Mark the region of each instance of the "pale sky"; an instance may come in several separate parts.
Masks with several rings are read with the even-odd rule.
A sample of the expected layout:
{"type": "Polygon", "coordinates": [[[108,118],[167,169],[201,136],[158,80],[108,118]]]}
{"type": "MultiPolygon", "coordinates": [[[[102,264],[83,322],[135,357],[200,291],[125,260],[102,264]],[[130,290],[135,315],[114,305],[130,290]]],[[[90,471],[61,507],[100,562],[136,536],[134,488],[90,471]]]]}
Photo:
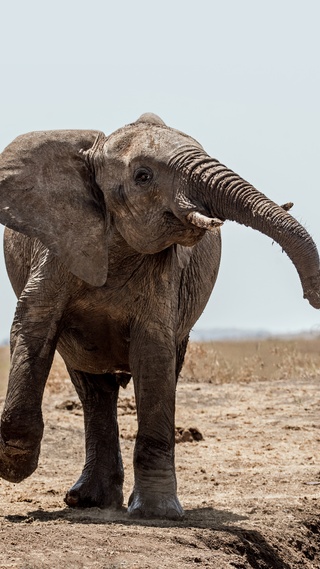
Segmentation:
{"type": "MultiPolygon", "coordinates": [[[[166,123],[196,138],[209,154],[220,160],[278,203],[294,201],[293,215],[304,224],[320,247],[319,201],[320,121],[320,4],[318,0],[270,0],[263,2],[256,0],[197,0],[163,0],[158,4],[150,1],[58,0],[54,2],[11,0],[0,8],[1,28],[0,151],[20,133],[36,130],[75,128],[101,129],[107,134],[149,111],[159,114],[166,123]]],[[[223,254],[218,281],[205,312],[197,324],[198,328],[222,328],[267,329],[274,332],[320,331],[320,314],[304,300],[297,273],[289,260],[271,240],[255,231],[229,222],[222,228],[223,254]]],[[[0,341],[8,337],[15,303],[1,258],[0,277],[0,341]]]]}

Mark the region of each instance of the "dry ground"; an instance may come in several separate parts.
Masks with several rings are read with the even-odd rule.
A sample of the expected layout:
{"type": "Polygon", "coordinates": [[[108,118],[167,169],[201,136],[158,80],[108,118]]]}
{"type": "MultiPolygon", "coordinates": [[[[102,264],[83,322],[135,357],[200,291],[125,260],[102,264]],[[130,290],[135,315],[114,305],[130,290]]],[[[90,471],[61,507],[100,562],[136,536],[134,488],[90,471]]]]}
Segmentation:
{"type": "MultiPolygon", "coordinates": [[[[30,478],[18,485],[0,481],[0,567],[26,569],[59,568],[160,568],[184,569],[191,567],[254,569],[320,568],[320,520],[319,515],[320,465],[319,461],[320,425],[320,339],[287,342],[279,341],[196,344],[190,346],[178,388],[176,426],[186,430],[194,426],[203,434],[204,440],[177,444],[176,455],[179,495],[186,511],[185,520],[181,522],[157,521],[130,522],[124,510],[116,513],[100,509],[74,510],[65,507],[63,501],[64,492],[78,478],[83,462],[83,417],[61,361],[57,357],[46,391],[44,405],[45,431],[39,468],[30,478]]],[[[132,459],[136,421],[132,385],[120,393],[119,416],[125,471],[125,495],[127,500],[132,484],[132,459]]],[[[0,395],[3,394],[6,373],[5,348],[0,363],[0,395]]],[[[192,439],[187,430],[181,438],[192,439]]]]}

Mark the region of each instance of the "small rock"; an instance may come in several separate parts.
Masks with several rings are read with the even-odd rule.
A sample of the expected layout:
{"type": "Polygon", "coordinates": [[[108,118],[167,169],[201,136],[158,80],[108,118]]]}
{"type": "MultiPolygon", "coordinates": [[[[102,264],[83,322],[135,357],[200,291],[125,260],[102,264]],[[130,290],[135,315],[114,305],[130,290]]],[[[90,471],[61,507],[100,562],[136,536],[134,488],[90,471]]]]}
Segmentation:
{"type": "Polygon", "coordinates": [[[73,400],[67,400],[59,404],[58,403],[55,407],[60,410],[66,410],[70,411],[76,409],[81,409],[82,407],[80,403],[80,402],[73,400]]]}
{"type": "Polygon", "coordinates": [[[175,434],[175,439],[176,443],[180,443],[198,441],[203,440],[203,436],[200,431],[196,428],[192,427],[185,429],[187,428],[176,427],[175,434]]]}

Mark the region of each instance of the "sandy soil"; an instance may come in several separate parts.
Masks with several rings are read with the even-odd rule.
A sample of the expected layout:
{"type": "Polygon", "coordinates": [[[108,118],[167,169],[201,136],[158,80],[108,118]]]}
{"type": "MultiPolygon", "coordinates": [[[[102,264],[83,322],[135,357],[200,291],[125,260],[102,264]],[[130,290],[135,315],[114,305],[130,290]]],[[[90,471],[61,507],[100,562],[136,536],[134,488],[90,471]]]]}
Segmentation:
{"type": "MultiPolygon", "coordinates": [[[[156,521],[133,522],[128,519],[125,507],[119,513],[96,508],[76,510],[65,507],[63,499],[66,490],[74,483],[82,469],[84,436],[82,411],[61,365],[57,360],[44,400],[45,431],[39,468],[30,478],[19,484],[0,481],[1,506],[0,513],[0,567],[26,569],[59,568],[128,568],[181,568],[196,567],[254,569],[320,568],[320,466],[319,462],[320,424],[319,367],[318,374],[286,377],[282,379],[234,381],[213,385],[207,382],[182,381],[178,388],[176,425],[182,429],[197,428],[205,438],[201,441],[182,442],[175,447],[179,495],[187,515],[182,522],[156,521]]],[[[119,417],[125,472],[125,497],[129,496],[133,481],[132,462],[136,420],[132,385],[120,393],[119,417]]]]}

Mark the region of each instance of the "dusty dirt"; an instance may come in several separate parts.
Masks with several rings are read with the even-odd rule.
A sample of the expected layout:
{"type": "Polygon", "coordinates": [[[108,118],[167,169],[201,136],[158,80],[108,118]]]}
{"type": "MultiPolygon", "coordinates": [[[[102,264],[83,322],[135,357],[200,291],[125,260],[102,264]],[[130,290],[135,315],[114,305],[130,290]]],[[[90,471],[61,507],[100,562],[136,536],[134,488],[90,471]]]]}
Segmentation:
{"type": "MultiPolygon", "coordinates": [[[[308,356],[300,369],[294,356],[290,359],[286,350],[283,367],[287,371],[269,379],[265,371],[268,362],[257,364],[257,346],[251,347],[251,355],[237,345],[243,371],[242,377],[229,375],[221,363],[226,354],[216,351],[216,359],[205,356],[212,347],[191,347],[178,389],[176,426],[180,428],[178,436],[188,441],[176,445],[176,460],[179,494],[187,516],[182,522],[158,521],[132,521],[128,519],[125,507],[119,513],[96,508],[76,510],[65,507],[63,499],[66,490],[74,483],[82,469],[84,436],[82,411],[59,359],[55,364],[44,399],[45,432],[38,470],[28,479],[17,485],[0,480],[0,567],[26,569],[59,568],[128,568],[181,568],[196,567],[254,569],[320,568],[320,465],[319,461],[320,423],[319,365],[308,356]],[[196,357],[217,364],[217,381],[213,383],[212,370],[197,369],[196,357]],[[197,441],[182,432],[195,428],[203,434],[203,440],[197,441]],[[261,375],[252,372],[252,361],[244,368],[244,359],[252,357],[261,375]]],[[[133,481],[132,460],[136,422],[133,391],[130,385],[120,393],[119,416],[125,473],[125,497],[129,496],[133,481]]]]}

